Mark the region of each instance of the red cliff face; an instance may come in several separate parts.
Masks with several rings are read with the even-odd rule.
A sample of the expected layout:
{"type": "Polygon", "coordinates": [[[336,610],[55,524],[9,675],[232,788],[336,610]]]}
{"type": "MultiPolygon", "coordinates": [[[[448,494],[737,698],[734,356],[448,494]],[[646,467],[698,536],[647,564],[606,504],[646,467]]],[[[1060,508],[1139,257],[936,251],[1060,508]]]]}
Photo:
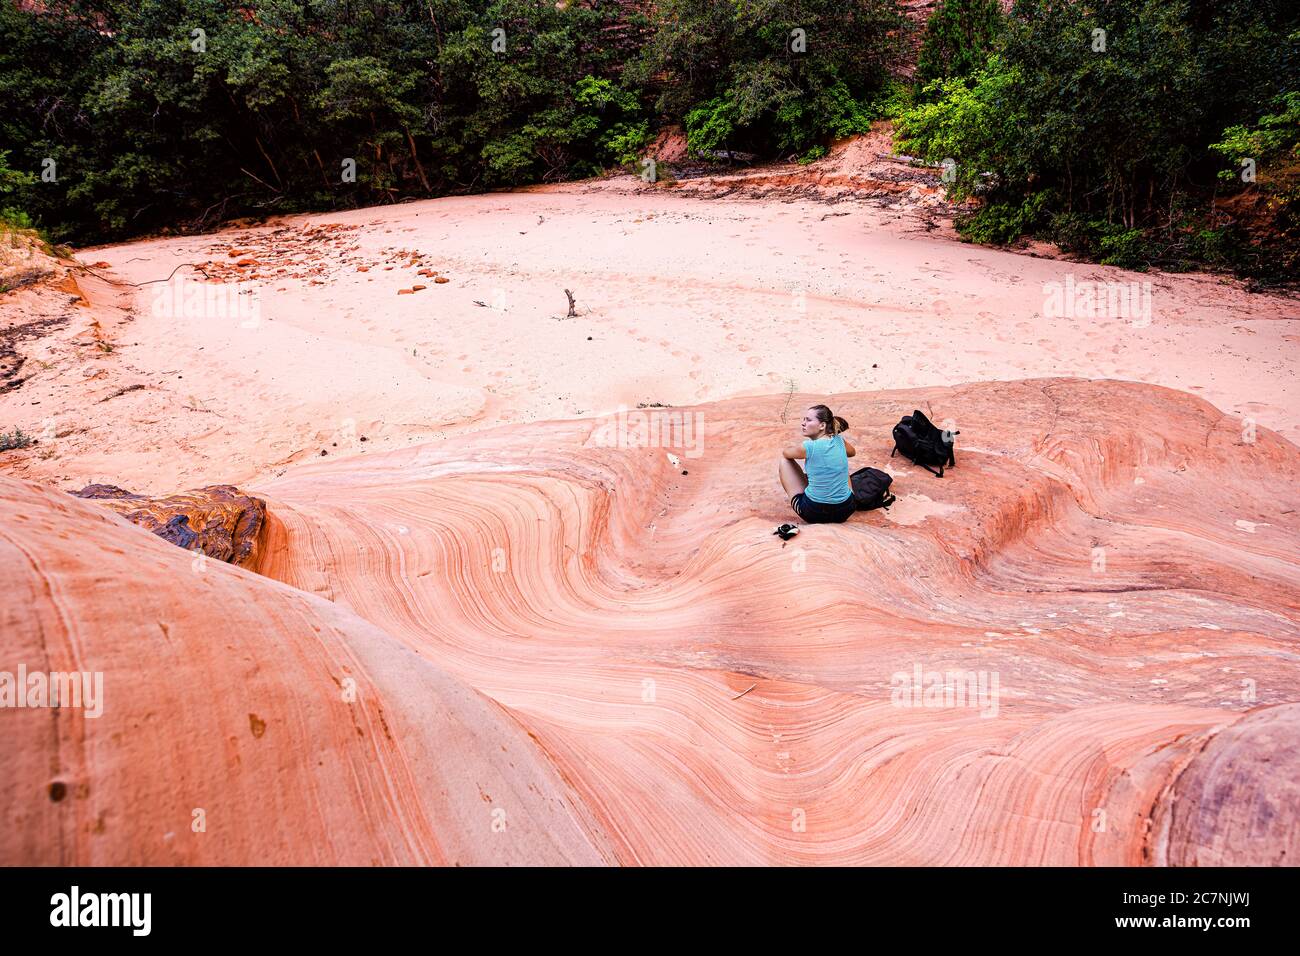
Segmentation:
{"type": "Polygon", "coordinates": [[[269,504],[257,572],[213,561],[195,572],[190,556],[86,500],[0,478],[0,565],[8,586],[0,668],[103,673],[103,713],[1,708],[0,859],[7,863],[538,863],[1245,864],[1290,862],[1300,850],[1293,741],[1300,716],[1300,668],[1291,652],[1300,629],[1300,525],[1294,481],[1300,450],[1267,430],[1243,436],[1239,422],[1187,394],[1132,383],[1046,380],[840,396],[834,409],[851,422],[860,462],[893,469],[898,504],[836,526],[810,526],[784,547],[771,528],[792,518],[775,479],[784,395],[659,410],[659,447],[645,447],[648,419],[569,420],[508,426],[433,445],[309,464],[253,490],[269,504]],[[943,480],[889,456],[889,426],[916,406],[960,428],[956,466],[943,480]],[[688,421],[703,440],[672,442],[688,421]]]}

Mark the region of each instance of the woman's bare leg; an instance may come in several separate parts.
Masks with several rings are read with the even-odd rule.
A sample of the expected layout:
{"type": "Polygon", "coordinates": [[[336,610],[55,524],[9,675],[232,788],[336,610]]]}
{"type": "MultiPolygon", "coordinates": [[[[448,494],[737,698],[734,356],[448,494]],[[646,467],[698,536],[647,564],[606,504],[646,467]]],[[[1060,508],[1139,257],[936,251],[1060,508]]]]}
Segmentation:
{"type": "Polygon", "coordinates": [[[779,477],[788,499],[806,490],[808,480],[804,471],[796,461],[782,457],[779,464],[779,477]]]}

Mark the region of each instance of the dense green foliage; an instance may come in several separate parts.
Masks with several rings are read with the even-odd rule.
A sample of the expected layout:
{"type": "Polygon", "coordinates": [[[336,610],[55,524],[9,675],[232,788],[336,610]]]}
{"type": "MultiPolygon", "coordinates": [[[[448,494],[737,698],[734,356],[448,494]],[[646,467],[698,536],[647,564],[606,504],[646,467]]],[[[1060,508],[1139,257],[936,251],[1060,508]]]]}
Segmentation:
{"type": "Polygon", "coordinates": [[[837,138],[864,131],[881,115],[896,115],[899,149],[949,166],[950,194],[971,206],[958,225],[972,241],[1002,243],[1037,234],[1085,257],[1130,267],[1216,265],[1263,278],[1300,267],[1300,4],[1282,0],[1022,0],[1004,17],[998,0],[943,0],[925,24],[913,90],[894,80],[909,37],[896,0],[228,0],[52,0],[34,12],[0,0],[0,220],[39,227],[54,241],[101,242],[161,229],[207,227],[232,217],[362,205],[583,176],[635,163],[659,128],[678,124],[697,159],[740,151],[812,162],[837,138]]]}
{"type": "Polygon", "coordinates": [[[1281,94],[1276,101],[1276,110],[1261,117],[1258,122],[1249,127],[1238,124],[1226,129],[1221,141],[1210,145],[1210,149],[1229,161],[1233,168],[1219,171],[1219,178],[1229,182],[1236,180],[1242,173],[1241,166],[1249,160],[1253,161],[1295,158],[1300,141],[1300,90],[1281,94]]]}
{"type": "Polygon", "coordinates": [[[965,77],[983,66],[1003,26],[1003,17],[999,0],[942,0],[929,17],[918,57],[916,73],[917,79],[923,83],[950,77],[965,77]]]}
{"type": "MultiPolygon", "coordinates": [[[[900,147],[934,162],[953,161],[951,192],[960,199],[982,196],[983,204],[958,224],[976,242],[1007,242],[1033,231],[1084,255],[1135,268],[1157,263],[1177,268],[1204,261],[1258,275],[1295,268],[1294,235],[1273,235],[1277,249],[1258,249],[1214,203],[1222,196],[1224,159],[1250,149],[1264,180],[1269,162],[1284,160],[1296,140],[1294,91],[1300,87],[1300,6],[1281,0],[1102,0],[1088,5],[1057,0],[1020,0],[1004,23],[988,60],[968,76],[936,80],[898,122],[900,147]]],[[[1256,188],[1229,175],[1232,190],[1256,188]]]]}
{"type": "Polygon", "coordinates": [[[7,225],[18,228],[28,228],[32,224],[26,213],[16,206],[9,205],[11,197],[25,187],[29,187],[35,182],[35,177],[10,168],[7,163],[8,151],[0,150],[0,226],[7,225]]]}
{"type": "Polygon", "coordinates": [[[802,152],[825,140],[865,131],[879,114],[875,104],[888,79],[888,69],[898,53],[898,35],[904,24],[893,0],[660,0],[655,6],[658,29],[628,75],[639,82],[662,87],[655,105],[663,116],[684,116],[689,147],[697,153],[715,150],[802,152]]]}
{"type": "Polygon", "coordinates": [[[634,5],[523,0],[308,0],[53,0],[42,13],[21,12],[8,0],[0,0],[0,146],[23,177],[0,180],[4,195],[61,239],[102,241],[171,226],[200,227],[236,216],[355,205],[573,177],[636,161],[657,122],[686,124],[700,148],[749,149],[764,155],[813,149],[831,138],[864,129],[874,113],[870,97],[882,84],[898,18],[891,0],[798,0],[670,0],[655,10],[653,22],[634,5]],[[806,30],[806,51],[790,48],[794,29],[806,30]]]}
{"type": "Polygon", "coordinates": [[[51,158],[57,182],[38,181],[21,191],[24,208],[62,235],[101,240],[178,223],[201,225],[234,215],[361,204],[586,174],[630,156],[647,133],[639,97],[618,85],[625,45],[590,42],[617,18],[614,12],[513,0],[472,3],[438,0],[415,3],[332,0],[268,0],[246,8],[219,0],[132,0],[56,3],[42,16],[0,4],[0,141],[12,150],[11,165],[39,174],[51,158]]]}

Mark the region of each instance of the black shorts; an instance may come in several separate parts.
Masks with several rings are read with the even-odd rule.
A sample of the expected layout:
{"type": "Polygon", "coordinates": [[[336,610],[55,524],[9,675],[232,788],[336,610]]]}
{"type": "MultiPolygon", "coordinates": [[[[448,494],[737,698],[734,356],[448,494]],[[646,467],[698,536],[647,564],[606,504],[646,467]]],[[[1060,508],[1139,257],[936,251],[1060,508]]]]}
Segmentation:
{"type": "Polygon", "coordinates": [[[791,505],[796,514],[805,521],[809,523],[843,523],[857,510],[852,494],[843,502],[836,504],[819,503],[808,498],[802,491],[791,498],[791,505]]]}

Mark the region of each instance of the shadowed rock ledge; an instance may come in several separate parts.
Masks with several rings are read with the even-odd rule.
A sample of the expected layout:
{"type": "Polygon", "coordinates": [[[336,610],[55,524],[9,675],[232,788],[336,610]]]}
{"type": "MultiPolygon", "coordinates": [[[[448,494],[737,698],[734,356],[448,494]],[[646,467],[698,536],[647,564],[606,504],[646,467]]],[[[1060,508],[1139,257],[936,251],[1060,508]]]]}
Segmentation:
{"type": "Polygon", "coordinates": [[[266,515],[266,501],[244,494],[233,485],[214,485],[173,495],[152,497],[132,493],[114,485],[91,484],[72,494],[79,498],[96,500],[130,521],[152,532],[161,538],[188,551],[199,551],[213,559],[249,568],[256,568],[266,515]]]}

